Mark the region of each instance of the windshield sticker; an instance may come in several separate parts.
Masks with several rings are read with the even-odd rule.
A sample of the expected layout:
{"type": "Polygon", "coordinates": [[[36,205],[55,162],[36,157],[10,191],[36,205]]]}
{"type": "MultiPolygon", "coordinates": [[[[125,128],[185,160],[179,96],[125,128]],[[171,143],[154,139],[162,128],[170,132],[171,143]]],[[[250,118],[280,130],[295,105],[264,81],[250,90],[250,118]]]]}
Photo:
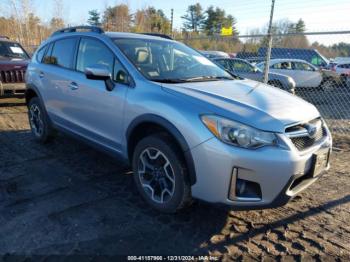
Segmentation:
{"type": "Polygon", "coordinates": [[[24,53],[22,49],[19,47],[10,47],[11,51],[14,53],[19,54],[23,54],[24,53]]]}
{"type": "Polygon", "coordinates": [[[214,65],[211,61],[204,57],[200,56],[193,56],[198,62],[204,65],[214,66],[212,65],[214,65]]]}
{"type": "Polygon", "coordinates": [[[148,75],[152,77],[159,76],[159,73],[156,71],[151,71],[153,72],[148,72],[148,75]]]}

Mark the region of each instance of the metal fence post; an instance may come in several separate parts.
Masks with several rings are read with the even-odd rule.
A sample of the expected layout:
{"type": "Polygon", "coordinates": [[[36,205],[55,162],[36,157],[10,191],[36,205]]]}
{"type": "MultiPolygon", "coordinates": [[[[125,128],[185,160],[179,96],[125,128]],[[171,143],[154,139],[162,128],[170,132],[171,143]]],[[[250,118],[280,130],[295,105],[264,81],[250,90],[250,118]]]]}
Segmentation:
{"type": "Polygon", "coordinates": [[[266,56],[264,72],[264,83],[266,83],[268,82],[269,66],[271,54],[272,40],[272,25],[274,8],[275,0],[272,0],[272,4],[271,8],[269,24],[268,33],[268,46],[266,56]]]}

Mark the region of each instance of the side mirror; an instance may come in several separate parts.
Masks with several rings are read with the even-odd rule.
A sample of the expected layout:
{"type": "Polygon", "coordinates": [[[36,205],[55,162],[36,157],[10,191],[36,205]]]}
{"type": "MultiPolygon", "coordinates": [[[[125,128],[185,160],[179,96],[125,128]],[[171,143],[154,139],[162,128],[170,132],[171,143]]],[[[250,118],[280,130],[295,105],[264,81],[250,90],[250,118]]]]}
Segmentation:
{"type": "Polygon", "coordinates": [[[106,88],[108,91],[112,91],[113,90],[115,86],[111,78],[111,74],[107,66],[101,65],[94,65],[86,68],[85,69],[85,74],[87,78],[87,79],[96,80],[101,80],[105,82],[106,88]]]}

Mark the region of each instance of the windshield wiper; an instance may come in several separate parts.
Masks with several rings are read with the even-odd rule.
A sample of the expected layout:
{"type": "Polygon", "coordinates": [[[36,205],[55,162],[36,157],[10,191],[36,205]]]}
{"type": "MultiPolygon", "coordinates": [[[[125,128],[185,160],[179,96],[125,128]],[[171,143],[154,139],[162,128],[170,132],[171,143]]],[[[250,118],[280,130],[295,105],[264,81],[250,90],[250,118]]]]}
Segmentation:
{"type": "Polygon", "coordinates": [[[184,79],[183,80],[187,82],[206,81],[211,81],[228,80],[234,80],[234,78],[226,76],[198,76],[200,77],[196,77],[184,79]]]}
{"type": "Polygon", "coordinates": [[[163,83],[182,83],[187,82],[182,79],[170,79],[166,78],[164,79],[151,79],[151,81],[163,83]]]}
{"type": "Polygon", "coordinates": [[[234,78],[233,77],[225,76],[200,76],[198,77],[189,78],[179,79],[173,79],[169,78],[159,79],[151,79],[151,81],[163,83],[178,83],[193,82],[210,81],[229,80],[234,80],[234,78]]]}

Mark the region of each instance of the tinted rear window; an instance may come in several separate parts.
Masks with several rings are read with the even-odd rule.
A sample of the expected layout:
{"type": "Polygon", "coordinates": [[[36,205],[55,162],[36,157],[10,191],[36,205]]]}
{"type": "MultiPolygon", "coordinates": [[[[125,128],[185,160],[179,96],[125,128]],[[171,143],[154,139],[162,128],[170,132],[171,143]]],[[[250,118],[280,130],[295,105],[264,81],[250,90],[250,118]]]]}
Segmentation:
{"type": "Polygon", "coordinates": [[[54,44],[51,56],[50,57],[50,64],[52,64],[71,69],[73,68],[73,61],[74,55],[77,39],[75,38],[68,38],[66,39],[59,40],[54,43],[54,44]]]}

